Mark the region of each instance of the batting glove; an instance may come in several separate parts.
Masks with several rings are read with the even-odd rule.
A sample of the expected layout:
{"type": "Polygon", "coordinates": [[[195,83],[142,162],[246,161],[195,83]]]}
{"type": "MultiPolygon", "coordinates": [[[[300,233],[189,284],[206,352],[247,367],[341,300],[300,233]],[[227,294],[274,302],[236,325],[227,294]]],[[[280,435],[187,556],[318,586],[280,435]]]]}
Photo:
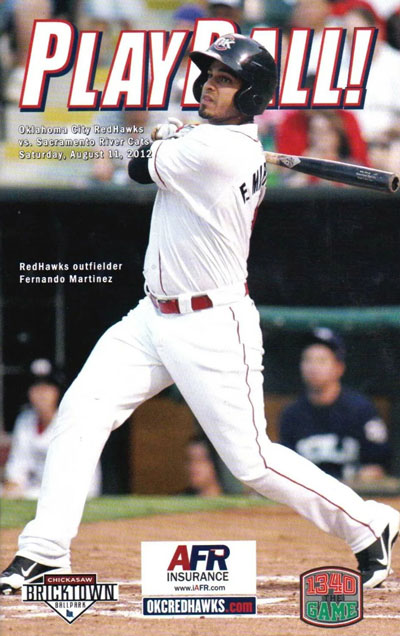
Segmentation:
{"type": "Polygon", "coordinates": [[[151,134],[151,138],[153,141],[157,140],[166,139],[170,138],[176,135],[177,131],[183,127],[183,122],[176,118],[169,117],[166,123],[162,124],[158,124],[153,130],[151,134]]]}

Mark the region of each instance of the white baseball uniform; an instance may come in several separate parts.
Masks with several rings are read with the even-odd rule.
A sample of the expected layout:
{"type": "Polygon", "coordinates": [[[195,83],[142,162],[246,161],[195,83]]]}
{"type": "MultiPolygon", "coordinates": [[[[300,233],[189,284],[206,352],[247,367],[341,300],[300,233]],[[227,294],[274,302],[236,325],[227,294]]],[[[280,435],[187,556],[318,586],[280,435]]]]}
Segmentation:
{"type": "Polygon", "coordinates": [[[322,472],[316,466],[287,448],[271,442],[267,437],[263,398],[262,339],[258,313],[247,292],[246,284],[249,241],[257,208],[265,193],[266,167],[255,124],[240,125],[200,125],[181,138],[155,141],[148,171],[159,188],[155,202],[144,270],[148,295],[124,318],[103,335],[61,403],[56,432],[48,454],[36,518],[26,526],[20,537],[18,554],[53,566],[68,567],[70,542],[77,532],[90,480],[102,449],[111,431],[122,424],[137,406],[174,382],[224,461],[235,476],[266,497],[287,504],[321,528],[346,540],[355,553],[375,542],[387,524],[387,506],[373,502],[365,502],[349,488],[322,472]]]}

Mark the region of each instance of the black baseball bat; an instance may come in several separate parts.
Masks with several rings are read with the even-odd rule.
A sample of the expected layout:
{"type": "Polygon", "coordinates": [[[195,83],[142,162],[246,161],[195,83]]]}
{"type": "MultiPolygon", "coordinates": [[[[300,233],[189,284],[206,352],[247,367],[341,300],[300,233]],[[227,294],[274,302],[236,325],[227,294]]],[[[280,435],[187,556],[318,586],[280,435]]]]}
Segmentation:
{"type": "Polygon", "coordinates": [[[399,183],[400,179],[398,174],[343,162],[307,157],[277,153],[265,151],[265,158],[268,163],[285,167],[303,173],[312,175],[320,178],[354,186],[362,187],[391,193],[395,193],[399,188],[399,183]]]}

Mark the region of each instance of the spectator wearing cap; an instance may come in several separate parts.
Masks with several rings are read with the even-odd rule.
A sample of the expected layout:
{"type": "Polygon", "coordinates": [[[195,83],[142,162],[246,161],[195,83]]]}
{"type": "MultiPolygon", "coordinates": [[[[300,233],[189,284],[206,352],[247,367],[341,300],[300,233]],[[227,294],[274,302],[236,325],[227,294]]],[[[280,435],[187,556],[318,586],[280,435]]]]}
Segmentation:
{"type": "Polygon", "coordinates": [[[177,8],[172,17],[173,29],[178,30],[193,30],[196,20],[201,19],[207,17],[207,14],[204,8],[199,4],[186,3],[177,8]]]}
{"type": "Polygon", "coordinates": [[[345,369],[345,347],[341,337],[329,329],[321,328],[314,331],[307,339],[301,355],[300,370],[305,389],[305,393],[284,410],[280,419],[280,442],[313,462],[326,472],[339,479],[345,480],[357,478],[362,481],[375,481],[384,477],[389,460],[388,431],[385,423],[379,416],[375,407],[367,397],[342,385],[342,379],[345,369]]]}
{"type": "Polygon", "coordinates": [[[225,19],[230,20],[234,22],[240,26],[242,22],[243,16],[242,0],[208,0],[208,11],[211,18],[218,19],[225,19]]]}
{"type": "MultiPolygon", "coordinates": [[[[29,403],[23,407],[16,419],[12,435],[10,453],[5,467],[4,478],[1,495],[7,498],[37,499],[39,493],[48,447],[54,432],[56,417],[62,389],[61,380],[58,374],[54,372],[49,361],[45,360],[36,360],[32,365],[32,372],[27,393],[29,403]]],[[[101,471],[98,465],[89,494],[91,497],[99,495],[101,488],[101,471]]]]}

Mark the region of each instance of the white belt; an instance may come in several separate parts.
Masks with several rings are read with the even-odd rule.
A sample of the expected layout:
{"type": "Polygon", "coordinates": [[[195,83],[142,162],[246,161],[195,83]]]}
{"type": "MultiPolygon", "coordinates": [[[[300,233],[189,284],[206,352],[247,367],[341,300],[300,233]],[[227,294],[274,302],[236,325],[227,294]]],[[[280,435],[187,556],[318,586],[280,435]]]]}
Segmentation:
{"type": "Polygon", "coordinates": [[[228,286],[194,294],[190,293],[186,293],[175,296],[164,296],[153,294],[145,284],[145,291],[159,311],[166,314],[184,314],[213,307],[215,306],[229,304],[243,299],[248,293],[247,281],[228,286]]]}

